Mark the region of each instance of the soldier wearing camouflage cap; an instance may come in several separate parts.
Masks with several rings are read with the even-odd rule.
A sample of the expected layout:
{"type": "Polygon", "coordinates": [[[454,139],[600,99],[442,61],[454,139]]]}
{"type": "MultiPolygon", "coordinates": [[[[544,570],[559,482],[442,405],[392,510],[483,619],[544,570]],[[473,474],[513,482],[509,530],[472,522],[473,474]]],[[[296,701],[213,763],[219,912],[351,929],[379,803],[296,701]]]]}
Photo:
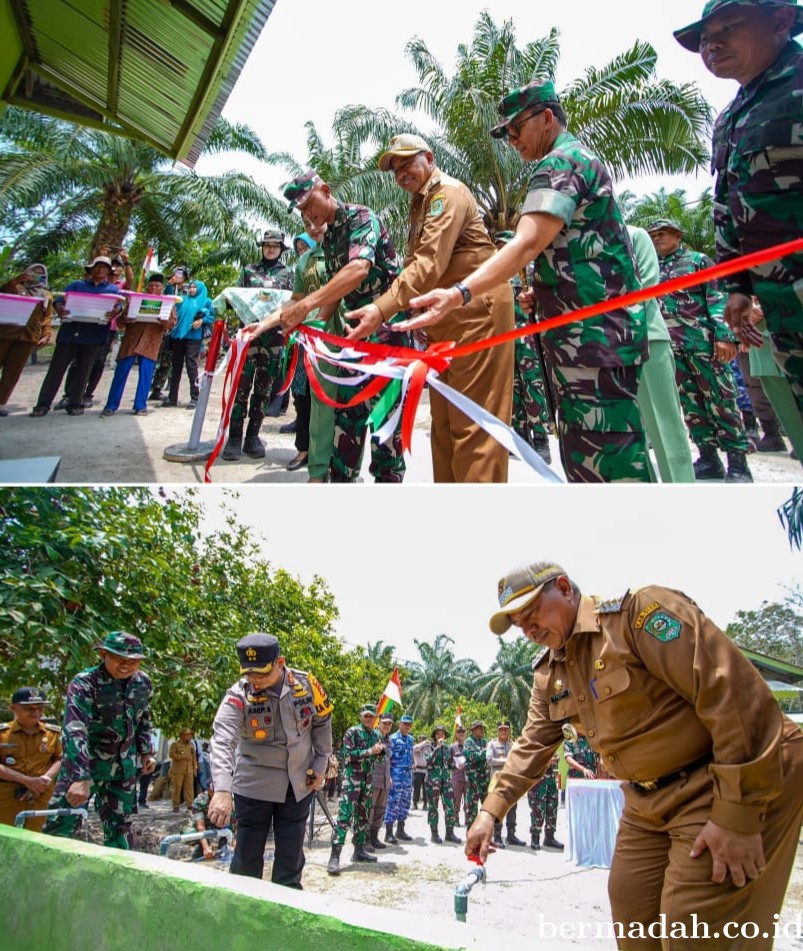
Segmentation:
{"type": "MultiPolygon", "coordinates": [[[[281,325],[286,334],[302,323],[314,312],[315,320],[327,321],[342,300],[344,308],[355,309],[374,300],[390,286],[401,269],[401,261],[386,227],[376,213],[365,206],[341,202],[333,194],[329,185],[313,170],[306,170],[283,187],[283,194],[291,209],[297,209],[313,226],[326,229],[321,241],[327,281],[301,298],[282,306],[281,325]]],[[[354,483],[359,476],[368,432],[368,419],[379,398],[373,397],[354,406],[336,412],[334,443],[338,448],[332,459],[329,481],[354,483]]],[[[407,469],[402,450],[400,415],[393,433],[383,444],[371,438],[371,473],[375,482],[400,484],[407,469]]],[[[390,321],[371,336],[371,341],[396,346],[410,346],[410,335],[396,332],[390,321]]],[[[245,331],[252,337],[258,337],[271,327],[271,317],[250,326],[245,331]]],[[[353,396],[353,390],[343,385],[343,403],[353,396]]],[[[348,371],[336,371],[345,376],[348,371]]]]}
{"type": "MultiPolygon", "coordinates": [[[[23,811],[46,809],[61,762],[62,750],[59,727],[47,723],[42,719],[45,707],[49,702],[44,691],[35,687],[21,687],[12,694],[10,706],[14,719],[9,723],[0,723],[0,824],[14,825],[17,814],[23,811]]],[[[29,818],[24,827],[31,831],[41,831],[45,818],[29,818]]]]}
{"type": "MultiPolygon", "coordinates": [[[[64,756],[49,809],[83,807],[94,793],[96,807],[103,825],[104,845],[125,850],[133,848],[131,822],[137,778],[137,755],[141,757],[142,773],[146,775],[154,770],[149,705],[152,692],[151,680],[139,669],[146,652],[139,638],[127,632],[113,631],[95,647],[101,654],[101,664],[86,669],[75,676],[68,686],[62,729],[64,756]]],[[[43,829],[46,834],[69,837],[80,825],[80,818],[60,816],[49,820],[43,829]]]]}
{"type": "Polygon", "coordinates": [[[496,583],[497,608],[488,626],[497,635],[513,626],[542,649],[533,664],[533,682],[526,722],[467,837],[466,851],[485,860],[496,822],[500,821],[544,774],[563,739],[583,734],[607,771],[621,782],[624,803],[607,888],[620,948],[657,947],[662,942],[646,937],[658,921],[672,921],[672,937],[666,948],[769,949],[798,843],[803,807],[803,731],[783,714],[764,680],[735,644],[684,593],[657,585],[619,592],[609,599],[587,596],[554,560],[515,566],[496,583]]]}
{"type": "MultiPolygon", "coordinates": [[[[729,260],[803,236],[803,143],[800,136],[801,118],[800,99],[803,88],[803,48],[792,38],[803,32],[803,8],[793,0],[709,0],[699,20],[673,33],[683,47],[699,53],[707,69],[718,78],[738,80],[741,89],[715,121],[712,148],[712,171],[715,176],[714,221],[718,262],[729,260]]],[[[761,336],[750,323],[754,296],[759,300],[769,333],[775,362],[788,380],[803,417],[803,253],[796,253],[749,271],[741,271],[722,279],[728,295],[724,317],[743,344],[761,347],[761,336]]]]}
{"type": "MultiPolygon", "coordinates": [[[[411,195],[406,266],[390,287],[371,303],[346,315],[355,325],[348,334],[349,340],[365,337],[396,312],[408,310],[410,299],[445,282],[457,285],[480,264],[494,256],[494,249],[474,196],[464,184],[438,169],[431,146],[419,136],[399,133],[392,138],[379,159],[380,170],[392,173],[398,186],[411,195]]],[[[509,455],[507,449],[431,387],[429,395],[432,423],[430,443],[435,483],[507,482],[509,455]]],[[[511,420],[513,388],[513,344],[509,342],[457,358],[439,373],[440,379],[508,425],[511,420]]],[[[513,295],[506,281],[501,281],[490,293],[471,301],[467,296],[452,316],[427,333],[428,342],[456,341],[460,347],[513,329],[513,295]]]]}
{"type": "MultiPolygon", "coordinates": [[[[521,209],[515,238],[461,282],[462,287],[432,291],[410,301],[412,309],[427,309],[404,325],[411,329],[434,326],[468,298],[478,297],[535,261],[534,297],[544,318],[559,317],[640,288],[629,238],[609,173],[600,160],[567,131],[565,115],[552,82],[532,82],[509,93],[498,106],[501,120],[491,131],[492,138],[507,139],[525,162],[533,162],[528,194],[521,209]]],[[[570,323],[542,333],[543,348],[554,378],[562,462],[569,482],[650,481],[645,433],[635,397],[642,365],[648,354],[646,324],[643,313],[615,307],[603,315],[570,323]]]]}

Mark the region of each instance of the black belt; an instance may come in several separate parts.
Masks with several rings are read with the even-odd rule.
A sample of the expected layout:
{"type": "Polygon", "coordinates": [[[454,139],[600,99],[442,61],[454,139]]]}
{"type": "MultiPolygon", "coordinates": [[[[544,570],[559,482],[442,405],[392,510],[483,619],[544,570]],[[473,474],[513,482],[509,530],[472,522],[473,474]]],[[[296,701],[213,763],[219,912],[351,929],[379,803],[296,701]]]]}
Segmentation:
{"type": "Polygon", "coordinates": [[[630,786],[640,794],[644,794],[658,790],[667,786],[675,782],[680,779],[684,779],[697,769],[711,762],[712,757],[709,755],[698,759],[679,770],[653,780],[641,781],[630,781],[630,786]]]}

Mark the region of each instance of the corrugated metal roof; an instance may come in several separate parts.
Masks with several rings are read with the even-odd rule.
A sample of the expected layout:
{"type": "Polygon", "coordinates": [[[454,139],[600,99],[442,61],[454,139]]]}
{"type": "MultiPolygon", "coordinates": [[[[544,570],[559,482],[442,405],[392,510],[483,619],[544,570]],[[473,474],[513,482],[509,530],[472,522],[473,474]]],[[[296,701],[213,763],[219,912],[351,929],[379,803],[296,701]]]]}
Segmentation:
{"type": "Polygon", "coordinates": [[[275,0],[41,0],[1,0],[15,21],[24,51],[1,98],[12,104],[121,132],[146,141],[190,166],[194,164],[275,4],[275,0]]]}

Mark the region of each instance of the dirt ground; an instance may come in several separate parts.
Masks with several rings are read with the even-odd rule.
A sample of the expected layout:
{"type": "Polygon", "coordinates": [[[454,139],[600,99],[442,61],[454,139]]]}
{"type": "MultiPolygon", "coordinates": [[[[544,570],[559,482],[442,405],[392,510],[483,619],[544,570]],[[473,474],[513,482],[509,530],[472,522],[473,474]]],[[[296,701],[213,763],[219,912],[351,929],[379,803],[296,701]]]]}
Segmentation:
{"type": "MultiPolygon", "coordinates": [[[[164,454],[183,457],[189,443],[194,412],[185,407],[189,398],[186,378],[182,379],[178,408],[160,408],[151,403],[148,416],[133,417],[132,410],[137,368],[132,370],[120,410],[111,418],[100,417],[113,373],[109,364],[97,388],[95,404],[79,417],[69,417],[62,411],[52,411],[44,418],[32,418],[28,415],[35,403],[47,366],[43,362],[25,368],[8,404],[10,415],[0,419],[0,483],[13,484],[43,481],[31,463],[21,463],[10,471],[2,463],[39,457],[58,457],[58,469],[55,481],[63,484],[198,484],[204,481],[204,460],[214,442],[221,410],[222,372],[213,378],[200,436],[201,459],[189,462],[168,461],[164,454]]],[[[215,484],[272,483],[306,484],[306,469],[288,473],[286,467],[295,454],[294,435],[279,433],[279,427],[293,418],[292,404],[286,416],[265,419],[260,434],[268,449],[264,460],[244,456],[237,462],[216,461],[209,474],[215,484]]],[[[419,406],[404,484],[425,484],[433,482],[429,443],[430,420],[426,391],[419,406]]],[[[748,460],[756,483],[799,483],[802,465],[784,453],[752,454],[748,460]]],[[[508,484],[539,483],[542,479],[524,463],[511,457],[508,484]]],[[[563,477],[556,438],[550,437],[554,469],[563,477]]],[[[361,480],[372,483],[366,454],[361,480]]]]}
{"type": "MultiPolygon", "coordinates": [[[[576,935],[582,922],[586,927],[584,940],[576,940],[576,947],[590,947],[604,951],[616,948],[612,938],[595,936],[594,925],[604,926],[611,919],[607,894],[607,869],[582,868],[569,861],[566,853],[542,850],[536,853],[527,847],[509,847],[489,857],[486,883],[475,886],[469,894],[466,925],[498,930],[512,940],[518,936],[545,937],[550,925],[572,924],[576,935]]],[[[431,919],[455,922],[454,890],[473,867],[464,856],[462,844],[431,844],[425,811],[413,810],[405,826],[414,839],[377,852],[377,864],[351,863],[352,847],[348,839],[341,855],[341,876],[331,876],[325,871],[330,852],[328,823],[319,808],[315,814],[313,844],[308,850],[303,882],[306,892],[337,896],[374,906],[411,911],[431,919]]],[[[188,813],[172,814],[168,800],[158,800],[134,819],[139,848],[158,854],[161,838],[174,832],[190,831],[188,813]]],[[[782,922],[796,922],[803,913],[803,846],[801,842],[784,904],[782,922]]],[[[526,802],[519,803],[517,813],[517,835],[529,843],[529,812],[526,802]]],[[[775,951],[803,951],[802,931],[801,936],[784,936],[775,941],[775,951]]],[[[190,861],[190,846],[173,845],[168,854],[180,861],[190,861]]],[[[564,806],[559,807],[557,838],[566,844],[566,816],[564,806]]],[[[265,876],[269,880],[272,854],[269,840],[265,876]]],[[[225,874],[226,866],[222,862],[203,863],[225,874]]],[[[466,828],[458,827],[455,832],[464,839],[466,828]]],[[[336,803],[331,802],[328,809],[336,817],[336,803]]]]}

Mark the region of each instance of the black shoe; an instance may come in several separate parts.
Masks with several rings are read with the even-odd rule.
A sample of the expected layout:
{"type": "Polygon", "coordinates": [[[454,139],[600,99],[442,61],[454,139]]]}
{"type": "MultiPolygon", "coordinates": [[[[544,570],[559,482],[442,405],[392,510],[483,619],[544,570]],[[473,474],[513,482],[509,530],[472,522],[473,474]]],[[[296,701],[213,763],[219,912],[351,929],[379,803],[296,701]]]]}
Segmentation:
{"type": "Polygon", "coordinates": [[[69,416],[79,416],[84,414],[84,410],[83,406],[68,406],[66,409],[66,414],[69,416]]]}
{"type": "Polygon", "coordinates": [[[376,856],[372,855],[366,850],[364,845],[355,845],[353,857],[353,861],[358,862],[376,863],[378,861],[376,856]]]}
{"type": "Polygon", "coordinates": [[[538,834],[531,837],[530,848],[533,850],[540,850],[541,846],[538,834]]]}
{"type": "Polygon", "coordinates": [[[327,867],[327,872],[332,875],[340,875],[340,870],[339,859],[342,847],[341,845],[333,845],[331,848],[331,852],[327,867]]]}
{"type": "Polygon", "coordinates": [[[94,401],[93,397],[89,396],[84,396],[81,403],[82,407],[86,408],[90,408],[94,405],[94,401]]]}
{"type": "Polygon", "coordinates": [[[139,802],[137,806],[141,809],[146,809],[146,810],[150,808],[148,804],[145,802],[139,802]]]}
{"type": "Polygon", "coordinates": [[[308,453],[303,453],[299,452],[295,458],[286,466],[287,471],[296,471],[308,465],[308,453]]]}
{"type": "Polygon", "coordinates": [[[247,434],[243,444],[242,451],[247,455],[253,458],[263,458],[266,454],[265,444],[260,440],[258,436],[254,434],[247,434]]]}
{"type": "Polygon", "coordinates": [[[291,434],[297,432],[297,420],[292,421],[279,427],[279,433],[284,434],[291,434]]]}
{"type": "Polygon", "coordinates": [[[168,398],[163,400],[159,404],[160,407],[166,407],[168,408],[173,407],[177,407],[177,401],[168,398]]]}
{"type": "Polygon", "coordinates": [[[723,480],[725,477],[725,469],[719,457],[716,447],[710,446],[702,446],[700,449],[700,455],[693,465],[694,472],[696,480],[723,480]]]}
{"type": "Polygon", "coordinates": [[[558,841],[554,836],[554,834],[546,834],[544,841],[544,849],[547,849],[557,851],[564,851],[564,844],[558,841]]]}
{"type": "Polygon", "coordinates": [[[165,398],[163,393],[160,391],[152,392],[147,398],[149,402],[161,402],[165,398]]]}
{"type": "Polygon", "coordinates": [[[505,849],[505,845],[502,840],[501,836],[494,835],[492,841],[493,846],[498,849],[505,849]]]}
{"type": "Polygon", "coordinates": [[[53,408],[55,412],[55,410],[66,410],[68,406],[68,400],[66,397],[62,397],[55,405],[53,408]]]}
{"type": "Polygon", "coordinates": [[[433,826],[431,828],[431,841],[437,844],[442,844],[443,840],[439,834],[437,827],[433,826]]]}
{"type": "Polygon", "coordinates": [[[526,844],[524,841],[516,837],[515,833],[508,833],[506,840],[507,845],[516,846],[525,846],[526,844]]]}
{"type": "Polygon", "coordinates": [[[448,827],[446,831],[445,840],[447,842],[455,843],[460,844],[463,840],[455,834],[452,827],[448,827]]]}
{"type": "Polygon", "coordinates": [[[363,846],[365,850],[371,853],[375,852],[375,849],[373,845],[368,842],[363,846]]]}
{"type": "Polygon", "coordinates": [[[385,825],[386,833],[385,838],[385,842],[391,844],[398,844],[398,841],[393,832],[393,823],[386,823],[385,825]]]}
{"type": "Polygon", "coordinates": [[[753,478],[748,466],[745,452],[733,451],[727,451],[728,468],[725,481],[731,483],[753,483],[753,478]]]}
{"type": "Polygon", "coordinates": [[[377,834],[372,834],[369,839],[370,845],[365,846],[371,851],[378,850],[376,849],[382,850],[387,847],[384,843],[380,841],[377,834]]]}
{"type": "Polygon", "coordinates": [[[197,399],[191,399],[189,403],[187,404],[186,408],[189,409],[195,409],[197,406],[197,399]]]}
{"type": "Polygon", "coordinates": [[[396,828],[396,838],[400,841],[412,841],[412,836],[406,833],[404,821],[398,820],[396,828]]]}
{"type": "Polygon", "coordinates": [[[785,452],[787,447],[783,439],[780,435],[773,435],[765,434],[756,444],[756,450],[759,452],[785,452]]]}

